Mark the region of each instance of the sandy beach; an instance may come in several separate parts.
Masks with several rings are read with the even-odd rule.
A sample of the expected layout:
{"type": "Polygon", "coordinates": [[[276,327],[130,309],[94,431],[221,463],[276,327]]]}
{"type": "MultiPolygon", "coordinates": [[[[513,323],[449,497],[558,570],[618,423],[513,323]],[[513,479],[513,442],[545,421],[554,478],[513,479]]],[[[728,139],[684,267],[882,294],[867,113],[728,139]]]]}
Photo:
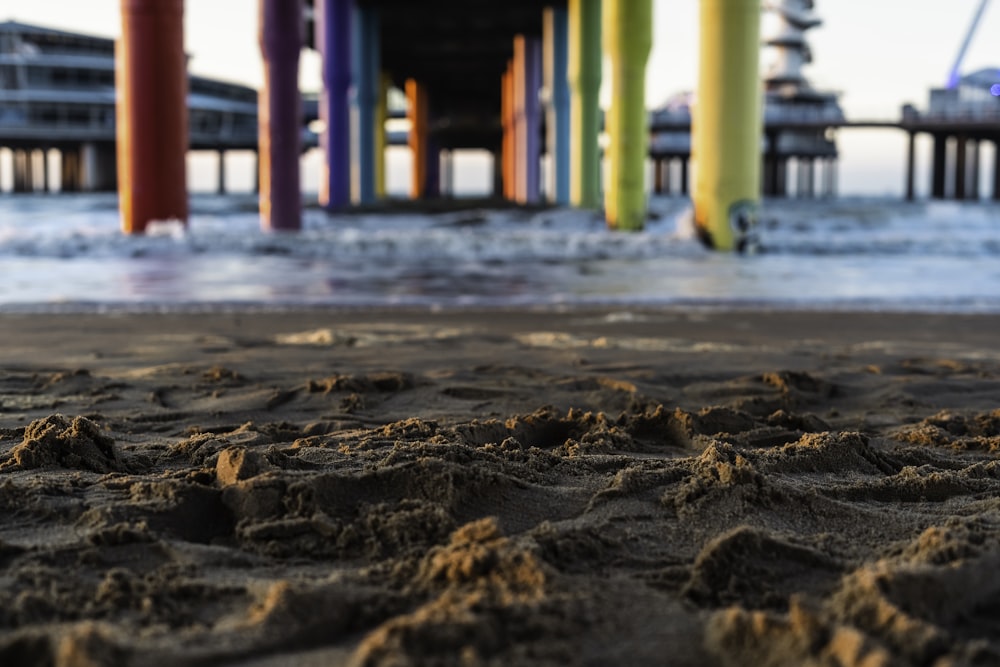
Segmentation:
{"type": "Polygon", "coordinates": [[[580,309],[563,311],[296,311],[263,313],[0,315],[0,665],[358,665],[736,665],[951,666],[1000,664],[1000,372],[1000,316],[580,309]]]}

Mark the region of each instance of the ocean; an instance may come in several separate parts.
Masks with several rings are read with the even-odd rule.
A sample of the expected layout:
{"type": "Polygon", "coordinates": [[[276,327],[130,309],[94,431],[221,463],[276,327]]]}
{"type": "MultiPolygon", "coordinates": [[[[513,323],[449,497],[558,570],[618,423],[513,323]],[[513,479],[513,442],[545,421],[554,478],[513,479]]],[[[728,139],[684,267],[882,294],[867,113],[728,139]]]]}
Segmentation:
{"type": "Polygon", "coordinates": [[[762,202],[759,253],[749,256],[714,253],[703,248],[692,233],[688,200],[676,197],[652,197],[648,228],[642,233],[610,233],[597,213],[567,209],[473,209],[430,214],[412,212],[333,214],[307,207],[302,233],[272,234],[260,232],[253,195],[193,195],[189,228],[164,224],[145,236],[128,237],[119,232],[116,195],[0,195],[0,311],[111,311],[396,306],[441,308],[488,307],[658,306],[692,308],[823,309],[960,313],[1000,313],[1000,206],[991,203],[903,202],[891,199],[777,200],[762,202]]]}

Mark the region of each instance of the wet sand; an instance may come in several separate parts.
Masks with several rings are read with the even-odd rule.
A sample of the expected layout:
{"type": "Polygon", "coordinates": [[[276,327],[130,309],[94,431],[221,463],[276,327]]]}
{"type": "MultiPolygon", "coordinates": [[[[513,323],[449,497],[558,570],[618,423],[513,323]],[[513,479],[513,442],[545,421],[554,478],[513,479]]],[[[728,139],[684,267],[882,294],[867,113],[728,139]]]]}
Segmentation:
{"type": "Polygon", "coordinates": [[[952,666],[1000,664],[1000,317],[817,313],[686,313],[666,311],[576,310],[569,312],[383,311],[165,315],[1,315],[0,325],[0,665],[706,665],[952,666]]]}

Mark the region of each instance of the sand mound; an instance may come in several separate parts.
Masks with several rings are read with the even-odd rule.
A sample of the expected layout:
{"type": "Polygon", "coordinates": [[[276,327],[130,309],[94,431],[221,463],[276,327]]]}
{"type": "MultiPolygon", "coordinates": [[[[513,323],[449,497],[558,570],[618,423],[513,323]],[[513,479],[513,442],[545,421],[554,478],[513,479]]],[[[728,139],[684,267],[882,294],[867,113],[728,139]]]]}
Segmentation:
{"type": "Polygon", "coordinates": [[[26,427],[22,442],[11,450],[9,459],[0,468],[16,467],[23,469],[58,467],[105,473],[124,469],[124,464],[113,439],[102,432],[98,425],[83,417],[71,418],[58,414],[34,421],[26,427]]]}

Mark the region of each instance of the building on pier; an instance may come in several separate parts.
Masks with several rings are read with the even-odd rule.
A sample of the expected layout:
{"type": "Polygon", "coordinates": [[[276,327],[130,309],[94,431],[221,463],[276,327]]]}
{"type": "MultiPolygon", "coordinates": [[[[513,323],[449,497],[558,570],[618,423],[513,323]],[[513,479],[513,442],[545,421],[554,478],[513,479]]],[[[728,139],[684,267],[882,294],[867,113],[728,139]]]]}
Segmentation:
{"type": "MultiPolygon", "coordinates": [[[[56,188],[49,176],[49,158],[54,150],[59,156],[59,189],[66,191],[110,191],[116,188],[115,40],[13,22],[0,23],[0,147],[13,150],[13,185],[16,192],[48,191],[56,188]]],[[[251,87],[189,75],[189,149],[219,152],[220,184],[224,182],[224,152],[231,150],[257,150],[257,91],[251,87]]],[[[307,137],[307,145],[315,145],[315,136],[307,137]]]]}

